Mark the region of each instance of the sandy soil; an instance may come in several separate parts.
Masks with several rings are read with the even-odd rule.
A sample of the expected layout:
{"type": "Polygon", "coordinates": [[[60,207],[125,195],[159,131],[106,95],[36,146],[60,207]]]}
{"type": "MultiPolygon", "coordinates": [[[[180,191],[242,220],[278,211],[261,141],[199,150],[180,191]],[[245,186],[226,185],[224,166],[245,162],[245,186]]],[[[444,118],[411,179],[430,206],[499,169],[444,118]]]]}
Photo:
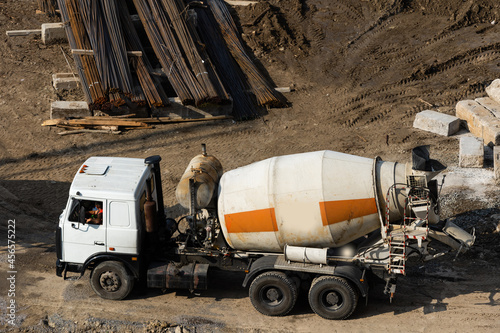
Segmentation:
{"type": "Polygon", "coordinates": [[[162,125],[152,130],[132,131],[120,135],[84,134],[69,136],[56,135],[59,130],[39,126],[42,121],[49,118],[49,104],[55,100],[82,100],[81,92],[56,93],[51,86],[51,74],[69,71],[63,53],[70,54],[66,44],[43,45],[37,36],[6,38],[5,30],[38,29],[42,23],[58,20],[35,14],[36,2],[25,0],[1,0],[0,5],[0,244],[0,330],[43,331],[59,330],[134,331],[188,330],[202,332],[371,331],[454,331],[495,332],[500,328],[499,268],[500,250],[498,189],[492,178],[491,160],[482,171],[458,169],[458,137],[442,137],[411,128],[414,117],[421,110],[432,109],[453,115],[456,101],[485,95],[484,87],[500,76],[500,6],[496,0],[465,1],[327,0],[276,0],[234,9],[245,40],[259,65],[278,86],[292,86],[296,90],[286,95],[291,107],[284,109],[271,109],[260,119],[239,123],[224,121],[209,123],[162,125]],[[276,155],[328,149],[368,157],[380,156],[385,160],[404,162],[409,161],[411,148],[424,144],[431,144],[433,157],[449,166],[442,194],[444,214],[466,229],[476,227],[477,244],[470,252],[457,258],[450,254],[425,265],[417,262],[409,275],[400,280],[393,304],[376,288],[366,303],[362,300],[353,316],[348,321],[334,322],[321,319],[311,311],[303,294],[290,315],[279,319],[262,316],[253,309],[238,276],[220,276],[213,289],[193,295],[182,291],[159,292],[138,287],[128,300],[117,302],[100,299],[92,291],[86,278],[76,281],[64,281],[54,275],[55,251],[53,233],[75,172],[86,158],[95,155],[143,157],[157,154],[162,156],[163,183],[168,214],[176,218],[181,212],[174,195],[175,187],[189,160],[200,152],[200,143],[206,143],[210,153],[218,157],[226,170],[276,155]],[[16,299],[18,306],[16,328],[6,323],[8,261],[6,253],[8,219],[16,219],[16,299]]]}

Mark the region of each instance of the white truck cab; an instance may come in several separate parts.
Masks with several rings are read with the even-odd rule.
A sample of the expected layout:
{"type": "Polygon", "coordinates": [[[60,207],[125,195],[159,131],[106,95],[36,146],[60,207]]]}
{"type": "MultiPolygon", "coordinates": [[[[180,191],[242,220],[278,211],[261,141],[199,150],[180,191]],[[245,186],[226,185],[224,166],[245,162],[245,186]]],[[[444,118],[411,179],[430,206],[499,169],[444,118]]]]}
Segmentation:
{"type": "Polygon", "coordinates": [[[155,166],[159,169],[159,157],[154,156],[146,159],[107,157],[92,157],[86,160],[75,175],[70,189],[68,202],[60,217],[58,229],[56,233],[58,262],[57,266],[59,275],[66,271],[82,273],[90,266],[96,266],[99,262],[114,260],[121,263],[131,275],[137,276],[139,269],[141,249],[145,233],[145,218],[144,207],[148,194],[149,188],[151,198],[155,203],[160,202],[161,207],[156,207],[157,211],[163,211],[162,200],[157,200],[158,194],[155,177],[160,177],[155,174],[155,166]]]}

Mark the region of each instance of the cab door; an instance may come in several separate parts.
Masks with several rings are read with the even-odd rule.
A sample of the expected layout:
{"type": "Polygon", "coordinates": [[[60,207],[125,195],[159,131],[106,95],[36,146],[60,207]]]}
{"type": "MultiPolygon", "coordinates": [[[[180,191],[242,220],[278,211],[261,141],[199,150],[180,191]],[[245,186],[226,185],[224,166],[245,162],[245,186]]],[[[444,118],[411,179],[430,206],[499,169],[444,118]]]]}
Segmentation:
{"type": "Polygon", "coordinates": [[[83,263],[91,256],[98,253],[106,252],[106,230],[107,224],[106,211],[106,201],[88,198],[84,199],[74,197],[68,202],[67,213],[64,219],[62,237],[62,243],[63,261],[71,263],[83,263]],[[95,212],[94,210],[99,202],[103,212],[95,212]]]}

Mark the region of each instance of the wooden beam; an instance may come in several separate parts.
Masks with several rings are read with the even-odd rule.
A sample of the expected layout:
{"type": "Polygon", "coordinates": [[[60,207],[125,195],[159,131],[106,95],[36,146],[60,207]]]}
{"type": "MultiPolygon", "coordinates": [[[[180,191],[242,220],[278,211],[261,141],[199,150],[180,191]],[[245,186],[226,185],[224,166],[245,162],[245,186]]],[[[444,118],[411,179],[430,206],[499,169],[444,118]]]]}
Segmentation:
{"type": "Polygon", "coordinates": [[[284,93],[288,93],[294,90],[290,87],[278,87],[274,89],[278,92],[284,93]]]}
{"type": "Polygon", "coordinates": [[[243,1],[229,0],[225,0],[226,3],[233,6],[246,6],[256,4],[259,2],[257,1],[243,1]]]}
{"type": "Polygon", "coordinates": [[[212,117],[198,118],[192,118],[186,119],[180,118],[176,119],[172,119],[169,117],[147,118],[135,118],[139,121],[146,123],[155,123],[162,124],[171,123],[192,122],[196,122],[211,121],[216,120],[233,119],[233,117],[231,116],[210,116],[212,117]]]}
{"type": "Polygon", "coordinates": [[[120,134],[121,132],[121,131],[101,130],[83,129],[80,129],[76,130],[72,130],[60,132],[57,134],[62,135],[78,134],[83,133],[95,133],[114,134],[120,134]]]}
{"type": "MultiPolygon", "coordinates": [[[[91,50],[75,49],[72,49],[71,52],[75,55],[93,55],[95,51],[91,50]]],[[[127,51],[127,55],[130,56],[142,57],[142,51],[127,51]]]]}
{"type": "Polygon", "coordinates": [[[36,29],[32,30],[18,30],[6,31],[6,35],[10,37],[17,36],[26,36],[34,34],[40,34],[41,36],[42,30],[40,29],[36,29]]]}

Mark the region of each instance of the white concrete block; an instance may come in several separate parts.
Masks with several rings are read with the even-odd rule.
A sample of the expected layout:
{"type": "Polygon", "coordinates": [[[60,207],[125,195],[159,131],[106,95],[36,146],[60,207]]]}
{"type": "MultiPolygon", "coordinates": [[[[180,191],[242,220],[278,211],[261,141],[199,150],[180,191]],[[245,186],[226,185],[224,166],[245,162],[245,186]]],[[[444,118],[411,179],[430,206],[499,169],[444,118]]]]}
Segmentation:
{"type": "Polygon", "coordinates": [[[449,115],[434,111],[430,110],[425,110],[418,113],[415,118],[413,125],[413,127],[441,135],[446,136],[452,135],[458,131],[460,126],[460,119],[454,116],[449,115]]]}
{"type": "Polygon", "coordinates": [[[48,23],[42,24],[42,41],[44,44],[55,41],[56,40],[62,39],[66,40],[67,38],[63,23],[61,22],[59,23],[48,23]]]}
{"type": "Polygon", "coordinates": [[[493,151],[494,172],[495,180],[500,181],[500,146],[494,146],[493,151]]]}
{"type": "Polygon", "coordinates": [[[475,101],[488,110],[496,117],[500,119],[500,103],[499,103],[492,99],[488,97],[484,97],[480,98],[476,98],[475,101]]]}
{"type": "Polygon", "coordinates": [[[71,117],[86,117],[92,115],[87,103],[82,101],[56,101],[51,103],[50,119],[55,119],[71,117]]]}
{"type": "Polygon", "coordinates": [[[460,139],[459,160],[459,167],[476,168],[482,168],[484,164],[484,142],[482,139],[474,137],[463,137],[460,139]]]}
{"type": "Polygon", "coordinates": [[[498,103],[500,103],[500,79],[495,79],[485,90],[489,97],[498,103]]]}
{"type": "Polygon", "coordinates": [[[456,116],[466,121],[468,129],[471,133],[480,138],[483,138],[486,144],[500,145],[500,118],[495,117],[495,115],[483,106],[478,103],[478,102],[470,100],[465,100],[457,103],[456,108],[456,116]]]}
{"type": "Polygon", "coordinates": [[[53,83],[54,88],[57,90],[70,90],[78,88],[80,82],[79,78],[77,74],[69,73],[58,73],[52,75],[53,83]]]}

